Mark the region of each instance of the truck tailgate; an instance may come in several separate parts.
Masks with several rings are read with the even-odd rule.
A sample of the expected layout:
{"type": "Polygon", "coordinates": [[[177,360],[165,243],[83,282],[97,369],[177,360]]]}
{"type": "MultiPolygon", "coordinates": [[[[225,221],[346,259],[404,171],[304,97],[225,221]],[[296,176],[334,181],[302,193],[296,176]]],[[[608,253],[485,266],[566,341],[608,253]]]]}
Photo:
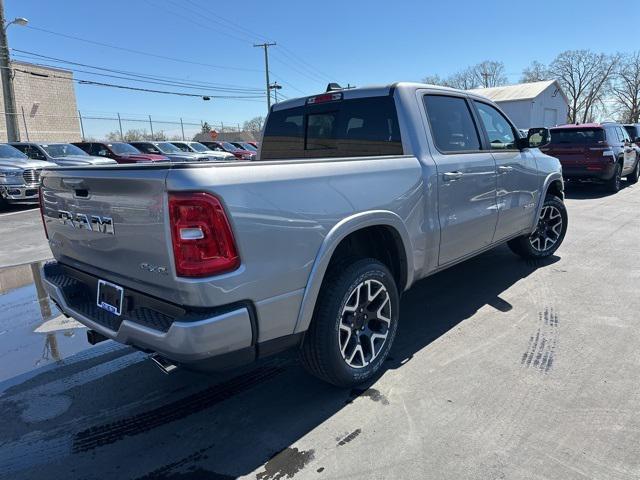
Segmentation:
{"type": "Polygon", "coordinates": [[[163,287],[172,286],[170,244],[170,234],[165,228],[166,202],[165,181],[169,168],[148,166],[131,168],[121,166],[108,168],[62,169],[48,171],[43,175],[42,190],[43,218],[45,222],[52,251],[57,260],[66,264],[125,285],[135,285],[139,287],[141,283],[163,287]]]}

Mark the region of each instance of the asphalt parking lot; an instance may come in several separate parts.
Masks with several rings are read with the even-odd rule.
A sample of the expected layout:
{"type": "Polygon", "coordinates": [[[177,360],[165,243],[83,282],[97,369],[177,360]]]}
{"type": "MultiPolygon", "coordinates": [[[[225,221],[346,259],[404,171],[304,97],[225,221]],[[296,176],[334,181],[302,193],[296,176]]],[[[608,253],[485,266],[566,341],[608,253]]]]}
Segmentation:
{"type": "Polygon", "coordinates": [[[632,186],[613,196],[587,186],[568,189],[569,232],[557,255],[542,263],[524,262],[503,246],[416,284],[403,298],[400,330],[383,375],[374,383],[355,390],[338,390],[305,374],[293,354],[272,357],[245,369],[209,377],[180,370],[166,377],[140,353],[109,341],[90,348],[80,325],[61,316],[42,294],[36,266],[28,264],[47,257],[37,211],[23,211],[0,217],[0,228],[19,239],[2,245],[0,279],[0,404],[4,427],[0,430],[0,478],[224,479],[242,477],[264,480],[294,478],[521,479],[636,479],[640,477],[640,389],[638,384],[640,328],[640,186],[632,186]],[[21,232],[31,231],[23,242],[21,232]]]}

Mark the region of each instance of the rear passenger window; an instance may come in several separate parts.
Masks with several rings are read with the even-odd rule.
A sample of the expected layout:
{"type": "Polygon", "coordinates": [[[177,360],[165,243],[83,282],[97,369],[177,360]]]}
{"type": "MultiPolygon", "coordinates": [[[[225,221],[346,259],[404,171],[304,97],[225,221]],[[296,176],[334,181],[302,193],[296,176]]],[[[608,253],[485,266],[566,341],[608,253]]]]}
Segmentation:
{"type": "Polygon", "coordinates": [[[357,99],[341,100],[272,111],[269,116],[264,133],[261,154],[261,160],[304,158],[379,156],[403,154],[395,103],[391,96],[382,96],[357,99]]]}
{"type": "Polygon", "coordinates": [[[425,95],[424,101],[430,126],[437,149],[442,152],[454,152],[477,151],[481,149],[478,132],[467,103],[464,98],[439,95],[425,95]]]}
{"type": "Polygon", "coordinates": [[[491,150],[507,150],[516,148],[516,136],[513,128],[504,116],[496,109],[490,105],[479,102],[474,102],[478,110],[481,121],[488,135],[491,150]]]}

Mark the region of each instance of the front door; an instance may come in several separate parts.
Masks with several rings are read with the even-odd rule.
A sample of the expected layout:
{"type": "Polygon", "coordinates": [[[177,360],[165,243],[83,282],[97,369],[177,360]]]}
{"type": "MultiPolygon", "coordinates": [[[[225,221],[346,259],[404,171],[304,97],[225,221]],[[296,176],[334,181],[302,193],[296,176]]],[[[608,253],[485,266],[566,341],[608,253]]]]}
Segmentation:
{"type": "Polygon", "coordinates": [[[473,117],[470,104],[466,98],[450,95],[431,94],[423,96],[434,149],[432,155],[437,168],[438,212],[441,233],[439,265],[445,265],[485,248],[491,243],[497,222],[496,197],[496,166],[491,152],[482,148],[479,131],[473,117]]]}
{"type": "Polygon", "coordinates": [[[532,153],[525,149],[521,151],[517,147],[516,139],[518,134],[515,128],[501,112],[491,105],[482,102],[474,101],[481,124],[486,134],[488,143],[496,163],[497,169],[497,194],[498,222],[495,233],[494,242],[498,242],[533,227],[534,222],[535,210],[538,200],[540,180],[535,159],[532,153]]]}

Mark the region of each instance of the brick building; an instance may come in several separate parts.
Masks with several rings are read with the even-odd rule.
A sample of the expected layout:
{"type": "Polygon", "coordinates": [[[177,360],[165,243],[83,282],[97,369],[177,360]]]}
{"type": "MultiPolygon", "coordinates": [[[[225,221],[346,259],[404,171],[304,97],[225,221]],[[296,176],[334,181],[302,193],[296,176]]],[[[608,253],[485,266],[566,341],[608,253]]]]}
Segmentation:
{"type": "MultiPolygon", "coordinates": [[[[12,61],[14,76],[13,80],[20,137],[24,141],[81,141],[81,129],[79,120],[72,72],[64,69],[37,66],[26,62],[12,61]]],[[[7,141],[7,135],[2,94],[0,97],[0,141],[7,141]]]]}

